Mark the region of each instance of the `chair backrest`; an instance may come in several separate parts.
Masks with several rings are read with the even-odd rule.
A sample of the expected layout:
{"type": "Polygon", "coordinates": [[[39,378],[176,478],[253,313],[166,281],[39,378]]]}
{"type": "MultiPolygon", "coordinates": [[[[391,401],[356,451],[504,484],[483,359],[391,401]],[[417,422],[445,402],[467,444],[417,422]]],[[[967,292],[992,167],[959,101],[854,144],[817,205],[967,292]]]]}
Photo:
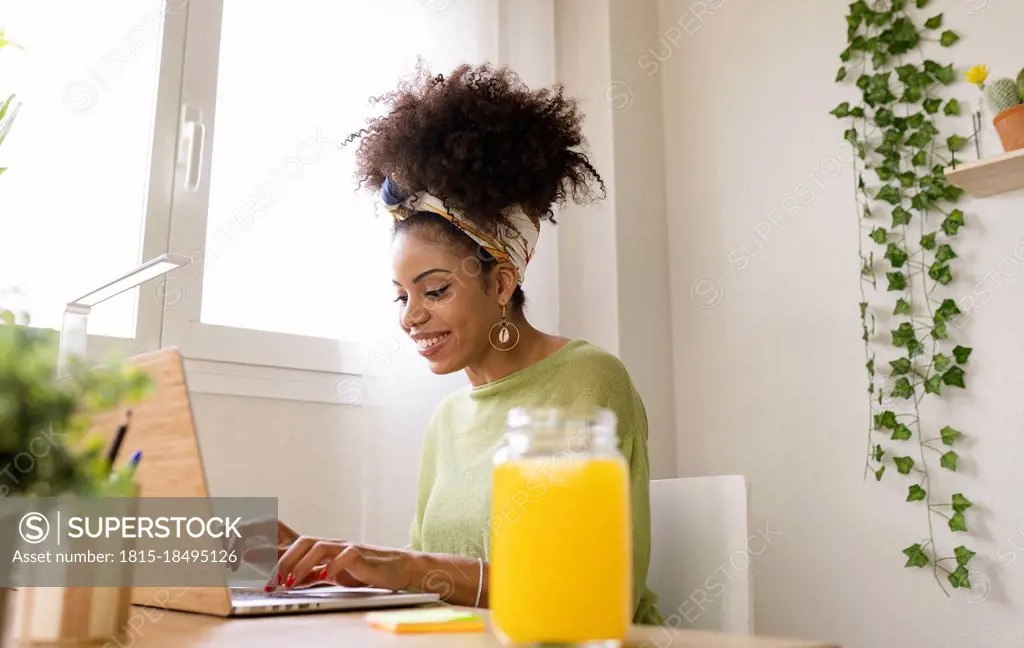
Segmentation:
{"type": "Polygon", "coordinates": [[[651,563],[647,578],[648,586],[660,597],[657,607],[668,626],[744,634],[753,634],[753,576],[751,570],[751,557],[760,553],[768,540],[751,533],[748,516],[748,482],[744,476],[719,476],[657,480],[651,482],[650,492],[652,536],[651,563]]]}

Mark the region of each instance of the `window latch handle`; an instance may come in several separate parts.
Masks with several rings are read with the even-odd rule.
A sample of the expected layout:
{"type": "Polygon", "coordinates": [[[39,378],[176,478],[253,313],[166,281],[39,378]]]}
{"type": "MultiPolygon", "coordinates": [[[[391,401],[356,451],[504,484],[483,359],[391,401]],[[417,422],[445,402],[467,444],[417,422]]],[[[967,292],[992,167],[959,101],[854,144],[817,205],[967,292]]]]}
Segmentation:
{"type": "Polygon", "coordinates": [[[183,106],[182,114],[181,135],[178,154],[179,163],[183,162],[185,169],[183,186],[186,190],[193,192],[198,190],[202,177],[202,165],[205,137],[205,127],[200,110],[189,106],[183,106]]]}

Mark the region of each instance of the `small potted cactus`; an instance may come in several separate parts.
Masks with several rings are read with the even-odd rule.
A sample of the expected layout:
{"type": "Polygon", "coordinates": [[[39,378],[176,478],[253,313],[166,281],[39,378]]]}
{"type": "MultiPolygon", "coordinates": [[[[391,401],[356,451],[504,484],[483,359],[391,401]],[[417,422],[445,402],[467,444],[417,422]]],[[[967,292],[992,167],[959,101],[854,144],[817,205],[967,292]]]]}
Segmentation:
{"type": "Polygon", "coordinates": [[[975,65],[966,74],[967,79],[981,89],[989,106],[994,113],[993,124],[1006,152],[1024,148],[1024,69],[1019,73],[1017,79],[1001,78],[987,84],[988,68],[983,65],[975,65]]]}

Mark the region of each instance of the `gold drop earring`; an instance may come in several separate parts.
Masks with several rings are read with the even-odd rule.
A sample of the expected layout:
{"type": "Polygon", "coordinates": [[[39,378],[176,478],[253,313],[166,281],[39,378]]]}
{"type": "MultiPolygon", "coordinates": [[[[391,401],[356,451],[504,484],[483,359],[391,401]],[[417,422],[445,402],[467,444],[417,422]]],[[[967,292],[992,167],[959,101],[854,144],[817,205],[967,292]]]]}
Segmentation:
{"type": "Polygon", "coordinates": [[[507,305],[502,305],[502,313],[500,321],[494,324],[491,328],[488,335],[489,342],[493,348],[499,351],[510,351],[518,344],[520,336],[519,330],[514,323],[510,322],[507,318],[507,305]]]}

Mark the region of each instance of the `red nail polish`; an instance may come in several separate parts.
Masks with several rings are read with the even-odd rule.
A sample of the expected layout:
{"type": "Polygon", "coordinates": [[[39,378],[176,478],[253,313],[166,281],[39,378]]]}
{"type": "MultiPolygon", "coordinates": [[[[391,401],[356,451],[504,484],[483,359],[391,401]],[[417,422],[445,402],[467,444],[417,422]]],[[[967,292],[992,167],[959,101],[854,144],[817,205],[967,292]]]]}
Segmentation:
{"type": "Polygon", "coordinates": [[[325,567],[320,573],[318,577],[320,581],[321,580],[325,580],[326,579],[328,575],[328,571],[329,571],[327,567],[325,567]]]}
{"type": "Polygon", "coordinates": [[[283,580],[281,575],[279,573],[277,576],[277,581],[278,585],[281,585],[283,580]]]}
{"type": "Polygon", "coordinates": [[[295,577],[294,574],[289,574],[286,581],[285,582],[285,587],[292,587],[295,581],[295,577]]]}
{"type": "Polygon", "coordinates": [[[274,587],[267,585],[264,589],[265,592],[270,592],[274,590],[274,587]]]}

